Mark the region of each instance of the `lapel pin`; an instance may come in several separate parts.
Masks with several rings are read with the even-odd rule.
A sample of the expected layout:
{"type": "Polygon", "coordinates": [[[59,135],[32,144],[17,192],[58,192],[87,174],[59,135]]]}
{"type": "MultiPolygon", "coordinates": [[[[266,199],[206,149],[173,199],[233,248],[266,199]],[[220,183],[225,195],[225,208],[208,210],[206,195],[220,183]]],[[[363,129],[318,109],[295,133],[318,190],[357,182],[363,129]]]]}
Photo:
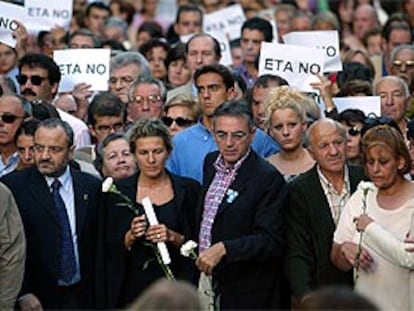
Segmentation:
{"type": "Polygon", "coordinates": [[[86,201],[88,200],[88,194],[87,193],[83,195],[83,200],[86,201]]]}

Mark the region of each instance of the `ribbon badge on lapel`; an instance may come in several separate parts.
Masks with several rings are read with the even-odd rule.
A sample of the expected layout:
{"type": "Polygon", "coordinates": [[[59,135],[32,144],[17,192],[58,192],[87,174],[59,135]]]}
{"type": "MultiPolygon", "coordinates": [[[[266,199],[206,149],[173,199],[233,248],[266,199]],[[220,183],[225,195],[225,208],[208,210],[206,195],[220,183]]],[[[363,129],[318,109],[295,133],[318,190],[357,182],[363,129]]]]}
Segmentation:
{"type": "Polygon", "coordinates": [[[88,194],[86,193],[84,194],[83,195],[83,199],[84,201],[88,201],[88,194]]]}
{"type": "Polygon", "coordinates": [[[239,194],[236,190],[230,189],[228,189],[226,193],[226,201],[229,205],[230,204],[236,199],[239,194]]]}

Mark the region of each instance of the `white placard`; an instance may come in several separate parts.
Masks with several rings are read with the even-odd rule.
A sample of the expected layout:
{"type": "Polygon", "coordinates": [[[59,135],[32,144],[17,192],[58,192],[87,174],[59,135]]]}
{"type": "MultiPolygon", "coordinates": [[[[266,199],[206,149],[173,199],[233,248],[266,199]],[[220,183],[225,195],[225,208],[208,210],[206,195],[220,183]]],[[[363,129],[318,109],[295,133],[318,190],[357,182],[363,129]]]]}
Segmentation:
{"type": "MultiPolygon", "coordinates": [[[[156,225],[159,224],[158,220],[155,214],[152,203],[149,197],[146,197],[142,199],[142,204],[148,221],[150,226],[156,225]]],[[[170,264],[171,262],[170,256],[167,248],[165,242],[158,242],[157,245],[159,251],[164,264],[170,264]]]]}
{"type": "Polygon", "coordinates": [[[215,38],[219,43],[221,52],[221,56],[220,63],[221,64],[225,66],[229,66],[233,64],[232,58],[230,44],[228,39],[225,33],[222,32],[212,31],[209,34],[215,38]]]}
{"type": "Polygon", "coordinates": [[[241,38],[241,28],[243,24],[246,19],[242,8],[240,4],[236,4],[209,14],[205,14],[203,18],[203,32],[210,33],[211,31],[224,32],[227,36],[230,41],[241,38]]]}
{"type": "Polygon", "coordinates": [[[314,74],[323,72],[324,67],[324,57],[323,52],[315,48],[310,48],[298,46],[282,44],[262,42],[259,63],[259,75],[268,74],[277,75],[287,80],[290,86],[299,90],[307,92],[316,92],[310,85],[311,82],[319,82],[318,77],[314,74]]]}
{"type": "Polygon", "coordinates": [[[381,101],[379,96],[362,96],[360,97],[333,97],[333,101],[336,106],[339,113],[347,109],[358,109],[364,112],[367,117],[370,113],[374,113],[377,117],[381,115],[381,101]]]}
{"type": "Polygon", "coordinates": [[[67,30],[69,27],[72,16],[72,0],[61,0],[57,1],[43,0],[26,0],[25,7],[26,14],[25,19],[25,25],[28,30],[32,33],[36,33],[40,31],[50,31],[54,26],[59,26],[67,30]]]}
{"type": "Polygon", "coordinates": [[[9,46],[14,48],[16,44],[16,40],[12,37],[12,33],[18,29],[18,25],[16,21],[24,22],[25,10],[23,5],[12,4],[8,2],[0,1],[0,42],[1,42],[9,46]]]}
{"type": "Polygon", "coordinates": [[[339,38],[338,31],[303,31],[301,32],[291,32],[283,36],[283,40],[285,44],[305,46],[306,47],[313,47],[324,51],[325,59],[324,72],[333,72],[342,71],[342,62],[340,57],[339,38]]]}
{"type": "Polygon", "coordinates": [[[54,61],[58,64],[62,77],[59,87],[59,92],[64,92],[71,91],[76,84],[84,82],[90,84],[92,91],[104,91],[108,90],[110,56],[111,49],[68,49],[64,50],[55,50],[53,56],[54,61]]]}

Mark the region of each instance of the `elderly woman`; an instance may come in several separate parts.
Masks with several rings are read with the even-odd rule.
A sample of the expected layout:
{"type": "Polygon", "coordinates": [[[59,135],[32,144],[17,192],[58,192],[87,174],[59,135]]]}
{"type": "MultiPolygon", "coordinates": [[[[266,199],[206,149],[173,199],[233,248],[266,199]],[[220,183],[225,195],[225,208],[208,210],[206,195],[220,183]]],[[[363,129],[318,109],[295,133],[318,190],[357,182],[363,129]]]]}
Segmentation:
{"type": "Polygon", "coordinates": [[[169,100],[164,107],[164,113],[165,115],[162,119],[165,125],[169,127],[170,132],[173,137],[179,132],[192,125],[196,123],[198,118],[200,114],[200,110],[196,101],[195,101],[190,97],[184,94],[178,94],[169,100]]]}
{"type": "Polygon", "coordinates": [[[392,249],[381,247],[372,242],[369,236],[358,231],[364,229],[360,216],[366,214],[385,230],[397,239],[403,241],[412,227],[411,222],[414,205],[413,198],[414,184],[403,176],[410,171],[411,160],[402,135],[394,128],[387,125],[380,125],[367,130],[362,139],[365,169],[372,182],[361,184],[346,205],[341,215],[334,237],[334,243],[331,256],[334,264],[339,268],[345,271],[354,268],[356,282],[355,289],[376,303],[381,310],[414,310],[410,280],[410,269],[413,265],[399,263],[391,258],[392,249]]]}
{"type": "Polygon", "coordinates": [[[94,162],[95,167],[100,173],[102,177],[111,177],[115,179],[127,178],[137,172],[137,166],[134,157],[131,152],[128,140],[123,133],[111,133],[99,144],[96,153],[96,158],[94,162]]]}
{"type": "Polygon", "coordinates": [[[297,175],[306,171],[312,167],[315,163],[307,149],[303,145],[304,134],[307,128],[305,109],[303,103],[305,100],[302,94],[297,91],[293,90],[288,87],[282,86],[270,90],[265,103],[266,109],[265,111],[266,115],[268,133],[274,138],[281,148],[280,152],[266,159],[279,170],[284,176],[287,181],[297,175]]]}
{"type": "Polygon", "coordinates": [[[115,182],[117,188],[133,205],[134,212],[125,206],[126,200],[123,196],[109,192],[104,195],[101,222],[103,235],[101,239],[104,243],[99,255],[104,261],[104,280],[98,284],[105,287],[104,292],[107,299],[104,307],[111,308],[118,308],[127,306],[145,289],[158,279],[164,277],[163,271],[156,259],[151,245],[161,242],[165,242],[168,248],[171,259],[170,267],[176,278],[193,281],[194,272],[192,261],[180,255],[179,248],[188,238],[194,230],[191,226],[199,190],[199,185],[196,181],[171,174],[165,169],[165,163],[172,149],[172,145],[168,129],[159,119],[151,118],[138,120],[131,130],[130,137],[130,148],[135,157],[139,167],[139,172],[130,177],[115,182]],[[143,198],[149,198],[153,205],[159,224],[148,226],[142,203],[143,198]]]}

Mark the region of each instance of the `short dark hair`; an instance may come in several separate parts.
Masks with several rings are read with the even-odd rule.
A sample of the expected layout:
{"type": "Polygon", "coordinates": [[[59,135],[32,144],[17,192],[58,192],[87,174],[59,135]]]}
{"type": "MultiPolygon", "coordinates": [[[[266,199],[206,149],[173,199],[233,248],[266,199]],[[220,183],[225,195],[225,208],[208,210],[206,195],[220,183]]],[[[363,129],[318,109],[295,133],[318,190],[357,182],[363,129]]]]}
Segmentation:
{"type": "Polygon", "coordinates": [[[174,61],[181,60],[186,61],[185,44],[181,43],[178,43],[178,44],[172,47],[169,52],[164,62],[165,65],[168,70],[168,66],[174,61]]]}
{"type": "Polygon", "coordinates": [[[28,66],[31,68],[39,67],[43,69],[47,70],[49,77],[48,77],[50,84],[59,83],[61,79],[61,75],[60,70],[58,66],[52,58],[43,54],[31,53],[33,54],[27,54],[20,59],[18,68],[20,73],[23,66],[28,66]]]}
{"type": "Polygon", "coordinates": [[[194,81],[196,82],[199,77],[204,74],[211,73],[215,73],[221,76],[225,85],[227,90],[228,90],[234,87],[234,81],[235,83],[233,76],[231,72],[228,68],[223,65],[219,64],[212,64],[210,65],[206,65],[196,70],[194,74],[194,81]]]}
{"type": "Polygon", "coordinates": [[[393,30],[397,29],[402,30],[407,30],[410,34],[412,40],[412,29],[411,25],[410,20],[407,15],[404,14],[399,12],[397,12],[390,15],[382,29],[382,36],[388,43],[391,34],[393,30]]]}
{"type": "Polygon", "coordinates": [[[142,45],[139,49],[139,52],[145,56],[148,60],[149,55],[147,54],[150,53],[154,48],[159,47],[160,47],[165,50],[167,54],[169,53],[170,49],[170,45],[165,40],[157,38],[152,38],[154,39],[151,39],[147,42],[142,45]]]}
{"type": "Polygon", "coordinates": [[[51,118],[40,122],[36,130],[36,131],[40,128],[45,128],[49,129],[62,128],[66,134],[66,138],[69,149],[72,145],[73,147],[74,139],[74,133],[72,127],[66,122],[60,119],[55,118],[51,118]]]}
{"type": "Polygon", "coordinates": [[[110,15],[111,13],[109,6],[108,6],[102,2],[98,1],[97,1],[90,3],[86,8],[85,12],[85,16],[88,17],[89,17],[91,10],[95,8],[98,9],[107,11],[110,15]]]}
{"type": "Polygon", "coordinates": [[[247,101],[243,100],[228,100],[219,105],[215,110],[212,117],[213,119],[213,127],[218,117],[226,116],[237,117],[243,117],[248,121],[248,125],[251,130],[256,126],[253,119],[253,113],[251,107],[247,101]]]}
{"type": "Polygon", "coordinates": [[[102,92],[95,95],[91,103],[88,108],[88,121],[91,126],[94,127],[96,123],[96,117],[107,116],[121,116],[125,124],[126,120],[126,108],[118,96],[112,93],[108,92],[102,92]]]}
{"type": "Polygon", "coordinates": [[[201,34],[197,34],[191,37],[186,44],[185,49],[185,53],[188,54],[189,46],[192,41],[197,38],[206,37],[211,39],[213,43],[213,49],[216,55],[216,57],[220,58],[221,56],[221,51],[220,44],[217,39],[210,35],[211,34],[203,33],[199,33],[201,34]]]}
{"type": "Polygon", "coordinates": [[[265,74],[258,77],[253,86],[253,88],[257,87],[268,88],[270,82],[273,82],[278,84],[278,86],[289,86],[289,83],[283,78],[277,75],[267,74],[265,74]]]}
{"type": "Polygon", "coordinates": [[[94,46],[94,48],[100,48],[102,47],[102,43],[101,39],[88,29],[86,28],[83,28],[79,29],[70,34],[68,44],[69,45],[74,37],[80,36],[84,37],[88,37],[92,39],[94,46]]]}
{"type": "Polygon", "coordinates": [[[365,116],[364,112],[358,109],[346,109],[340,113],[336,119],[339,122],[344,123],[348,126],[353,126],[351,122],[359,122],[363,124],[364,124],[366,116],[365,116]]]}
{"type": "Polygon", "coordinates": [[[179,6],[176,16],[176,23],[179,23],[181,14],[184,12],[195,12],[199,13],[200,17],[200,22],[202,26],[203,20],[203,12],[200,8],[199,6],[192,4],[185,4],[179,6]]]}
{"type": "Polygon", "coordinates": [[[41,121],[52,118],[60,118],[59,114],[55,106],[50,103],[49,101],[36,99],[38,100],[35,100],[31,101],[32,109],[32,117],[38,120],[41,121]]]}
{"type": "Polygon", "coordinates": [[[153,21],[144,21],[140,26],[137,31],[137,35],[138,34],[142,32],[146,32],[150,34],[151,38],[159,38],[163,37],[163,31],[161,26],[157,22],[153,21]]]}
{"type": "Polygon", "coordinates": [[[19,136],[23,135],[30,136],[34,136],[34,134],[40,122],[39,120],[35,119],[30,119],[28,120],[23,122],[16,132],[14,141],[16,142],[19,136]]]}
{"type": "Polygon", "coordinates": [[[262,33],[264,36],[266,42],[271,42],[273,39],[273,30],[272,26],[269,21],[259,17],[253,17],[253,18],[246,20],[243,24],[241,30],[241,34],[246,29],[252,30],[256,30],[262,33]]]}

